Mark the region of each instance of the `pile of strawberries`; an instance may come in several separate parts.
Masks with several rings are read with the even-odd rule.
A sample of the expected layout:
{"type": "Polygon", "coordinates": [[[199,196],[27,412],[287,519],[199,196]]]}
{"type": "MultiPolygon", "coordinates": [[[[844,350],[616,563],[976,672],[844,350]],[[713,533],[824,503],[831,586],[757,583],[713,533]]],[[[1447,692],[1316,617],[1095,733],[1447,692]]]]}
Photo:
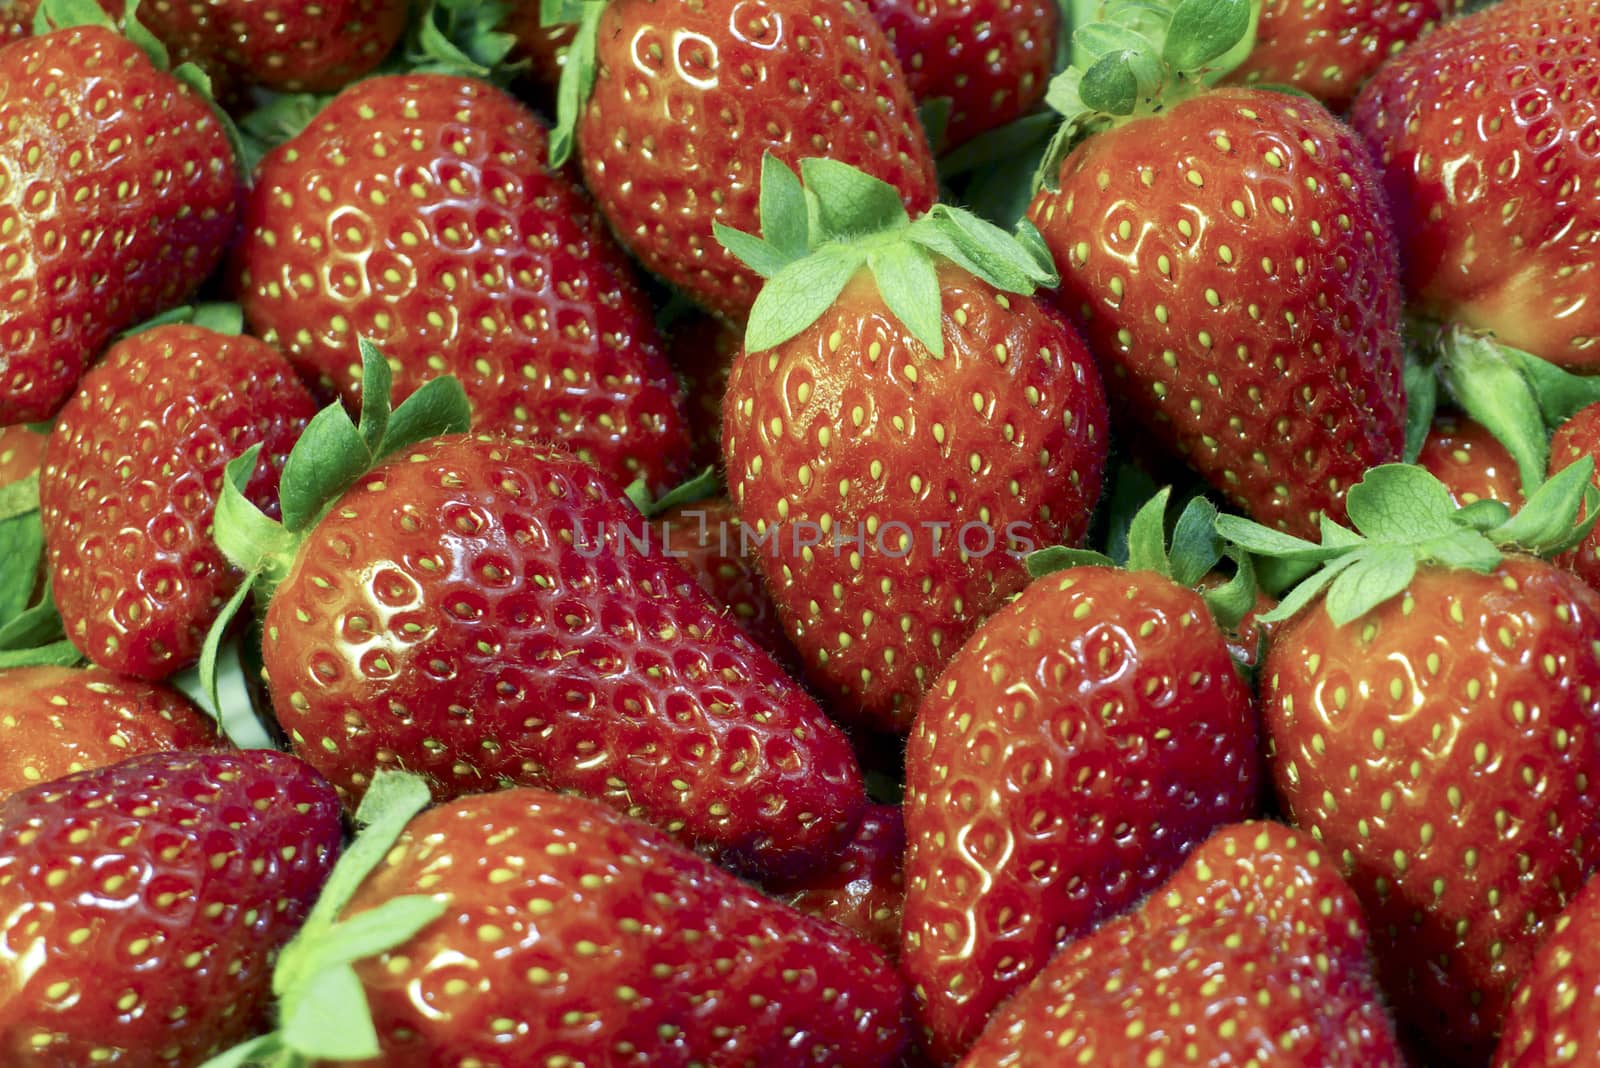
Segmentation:
{"type": "Polygon", "coordinates": [[[1471,1068],[1600,1063],[1600,716],[1600,343],[1600,4],[1592,0],[1074,0],[431,0],[213,0],[205,4],[12,0],[0,28],[0,1065],[300,1068],[315,1064],[480,1068],[655,1066],[1411,1065],[1471,1068]]]}

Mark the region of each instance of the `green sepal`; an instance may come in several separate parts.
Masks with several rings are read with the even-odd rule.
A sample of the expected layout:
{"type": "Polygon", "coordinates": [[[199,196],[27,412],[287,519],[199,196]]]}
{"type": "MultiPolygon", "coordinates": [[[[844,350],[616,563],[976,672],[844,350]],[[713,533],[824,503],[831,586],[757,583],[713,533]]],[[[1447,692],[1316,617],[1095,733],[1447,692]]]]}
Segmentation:
{"type": "Polygon", "coordinates": [[[1550,434],[1532,385],[1504,348],[1483,336],[1456,329],[1446,340],[1438,369],[1444,385],[1462,411],[1485,427],[1505,447],[1517,464],[1524,494],[1530,497],[1546,475],[1550,434]]]}
{"type": "Polygon", "coordinates": [[[1349,563],[1328,587],[1325,609],[1335,624],[1341,626],[1365,615],[1368,610],[1402,593],[1415,576],[1417,561],[1415,555],[1404,546],[1379,544],[1348,557],[1349,563]]]}
{"type": "Polygon", "coordinates": [[[450,434],[464,433],[471,428],[471,406],[463,386],[454,376],[444,376],[428,380],[388,414],[386,428],[377,447],[373,451],[372,462],[376,463],[407,447],[430,438],[450,434]]]}
{"type": "Polygon", "coordinates": [[[1215,528],[1218,509],[1211,501],[1202,496],[1193,496],[1186,504],[1175,523],[1167,556],[1173,582],[1192,589],[1219,563],[1225,553],[1223,543],[1215,528]]]}
{"type": "Polygon", "coordinates": [[[970,273],[1009,293],[1030,294],[1040,287],[1052,288],[1059,284],[1059,275],[1052,256],[1042,237],[1031,223],[1021,222],[1016,236],[964,209],[939,204],[907,229],[908,239],[950,260],[970,273]]]}
{"type": "Polygon", "coordinates": [[[1181,0],[1174,9],[1164,45],[1162,57],[1171,68],[1180,72],[1200,71],[1229,52],[1249,34],[1252,13],[1250,0],[1181,0]]]}
{"type": "Polygon", "coordinates": [[[371,455],[356,424],[352,422],[342,405],[335,403],[319,411],[310,421],[285,462],[280,483],[280,502],[284,528],[291,532],[304,531],[317,519],[323,505],[350,487],[369,468],[371,455]]]}
{"type": "Polygon", "coordinates": [[[214,539],[225,558],[245,572],[261,572],[274,581],[282,577],[297,541],[284,526],[268,516],[244,495],[259,458],[260,443],[253,445],[226,465],[216,505],[213,532],[214,539]]]}
{"type": "Polygon", "coordinates": [[[1171,494],[1171,487],[1162,487],[1134,513],[1128,527],[1128,549],[1127,568],[1131,570],[1152,571],[1165,577],[1172,577],[1166,547],[1165,517],[1171,494]]]}
{"type": "Polygon", "coordinates": [[[242,305],[232,302],[207,302],[196,305],[183,305],[160,313],[124,331],[118,338],[131,337],[162,326],[184,324],[197,326],[223,335],[238,336],[244,332],[243,313],[242,305]]]}
{"type": "Polygon", "coordinates": [[[1553,430],[1584,408],[1600,402],[1600,377],[1578,375],[1563,370],[1555,365],[1524,351],[1497,344],[1496,346],[1523,374],[1531,387],[1547,426],[1553,430]]]}
{"type": "Polygon", "coordinates": [[[0,520],[8,519],[37,514],[40,510],[39,495],[40,477],[38,471],[34,471],[25,477],[0,487],[0,520]]]}
{"type": "Polygon", "coordinates": [[[809,254],[810,249],[809,206],[801,178],[774,154],[769,151],[763,154],[759,206],[764,241],[787,263],[809,254]]]}
{"type": "Polygon", "coordinates": [[[722,492],[722,481],[716,467],[708,465],[703,470],[668,491],[658,499],[651,500],[642,476],[627,488],[629,498],[646,518],[652,518],[672,509],[716,497],[722,492]]]}
{"type": "Polygon", "coordinates": [[[1512,511],[1508,505],[1501,501],[1490,498],[1482,498],[1461,507],[1456,516],[1457,521],[1475,531],[1487,533],[1505,524],[1511,517],[1512,511]]]}
{"type": "Polygon", "coordinates": [[[300,1068],[298,1056],[293,1062],[283,1059],[286,1052],[281,1036],[275,1032],[249,1040],[209,1059],[201,1064],[199,1068],[248,1068],[259,1065],[266,1065],[272,1068],[300,1068]]]}
{"type": "Polygon", "coordinates": [[[64,639],[44,645],[0,651],[0,669],[36,666],[75,666],[85,659],[80,651],[68,640],[64,639]]]}
{"type": "Polygon", "coordinates": [[[1324,566],[1312,572],[1286,593],[1275,608],[1257,617],[1263,623],[1273,623],[1290,619],[1310,604],[1342,571],[1355,563],[1357,559],[1353,554],[1332,559],[1324,566]]]}
{"type": "Polygon", "coordinates": [[[311,974],[282,1001],[280,1008],[280,1036],[285,1046],[320,1060],[364,1060],[379,1057],[381,1047],[362,985],[352,965],[346,963],[329,965],[311,974]]]}
{"type": "Polygon", "coordinates": [[[530,62],[508,63],[507,59],[516,45],[515,36],[498,28],[514,6],[501,0],[428,0],[412,18],[405,46],[407,68],[413,72],[440,73],[485,80],[502,87],[509,85],[530,62]]]}
{"type": "Polygon", "coordinates": [[[1227,582],[1200,591],[1200,595],[1218,626],[1226,633],[1236,633],[1240,623],[1255,606],[1259,587],[1256,578],[1253,558],[1247,553],[1233,549],[1227,554],[1235,563],[1234,573],[1227,582]]]}
{"type": "Polygon", "coordinates": [[[750,312],[744,342],[747,352],[760,352],[793,338],[815,322],[834,302],[851,278],[866,262],[865,250],[847,245],[835,244],[783,268],[760,290],[750,312]]]}
{"type": "Polygon", "coordinates": [[[1038,579],[1057,572],[1081,566],[1116,567],[1115,562],[1110,557],[1096,551],[1065,546],[1052,546],[1029,553],[1024,559],[1024,564],[1031,578],[1038,579]]]}
{"type": "Polygon", "coordinates": [[[47,576],[40,599],[30,606],[25,607],[0,625],[0,651],[13,653],[57,643],[64,638],[64,623],[54,602],[50,583],[47,576]]]}
{"type": "Polygon", "coordinates": [[[824,157],[808,157],[800,161],[800,178],[814,213],[813,240],[819,242],[901,229],[908,225],[910,220],[898,189],[888,183],[840,161],[824,157]]]}
{"type": "MultiPolygon", "coordinates": [[[[54,30],[82,26],[97,26],[120,33],[115,21],[95,0],[42,0],[35,12],[32,28],[34,36],[42,36],[54,30]]],[[[166,69],[164,64],[160,69],[166,69]]]]}
{"type": "Polygon", "coordinates": [[[197,667],[200,684],[209,702],[209,707],[215,711],[220,723],[223,704],[220,697],[219,679],[220,651],[233,621],[250,595],[261,574],[260,570],[249,571],[220,611],[208,630],[203,642],[197,667]]]}
{"type": "Polygon", "coordinates": [[[1583,456],[1548,479],[1529,497],[1523,507],[1489,532],[1488,536],[1498,545],[1520,549],[1533,554],[1547,557],[1559,554],[1581,543],[1600,517],[1600,491],[1593,486],[1595,463],[1593,457],[1583,456]],[[1578,515],[1586,517],[1579,523],[1578,515]]]}
{"type": "Polygon", "coordinates": [[[1079,96],[1084,105],[1092,111],[1114,116],[1126,116],[1134,113],[1140,94],[1139,82],[1133,68],[1134,52],[1117,52],[1103,56],[1085,72],[1078,86],[1079,96]]]}
{"type": "Polygon", "coordinates": [[[262,103],[244,115],[238,122],[241,139],[241,170],[247,174],[255,174],[262,158],[273,149],[301,133],[333,97],[325,94],[297,93],[293,94],[272,94],[262,103]]]}
{"type": "Polygon", "coordinates": [[[1414,543],[1449,534],[1460,529],[1453,517],[1457,508],[1447,487],[1429,472],[1417,465],[1387,464],[1370,469],[1360,482],[1351,487],[1346,498],[1346,511],[1351,523],[1364,537],[1394,543],[1414,543]]]}
{"type": "Polygon", "coordinates": [[[1406,348],[1403,378],[1406,400],[1404,443],[1402,458],[1407,464],[1416,462],[1431,432],[1437,406],[1438,380],[1436,368],[1421,359],[1414,346],[1408,344],[1406,348]]]}
{"type": "MultiPolygon", "coordinates": [[[[592,92],[597,70],[596,50],[598,25],[605,6],[604,0],[583,0],[577,21],[577,30],[568,49],[557,90],[557,119],[550,136],[550,162],[553,168],[563,166],[570,157],[573,150],[578,119],[592,92]]],[[[563,18],[560,22],[573,21],[563,18]]]]}
{"type": "Polygon", "coordinates": [[[546,28],[580,22],[583,17],[586,0],[540,0],[540,25],[546,28]]]}
{"type": "Polygon", "coordinates": [[[867,264],[885,304],[912,336],[919,340],[936,358],[944,355],[943,325],[944,318],[940,284],[934,262],[928,252],[912,243],[893,243],[868,252],[867,264]]]}

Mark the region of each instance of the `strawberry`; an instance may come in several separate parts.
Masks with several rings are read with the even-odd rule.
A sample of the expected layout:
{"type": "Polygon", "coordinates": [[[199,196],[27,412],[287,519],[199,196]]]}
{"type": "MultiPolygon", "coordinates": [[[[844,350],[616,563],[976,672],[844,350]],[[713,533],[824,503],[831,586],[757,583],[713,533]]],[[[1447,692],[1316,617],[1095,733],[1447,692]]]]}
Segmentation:
{"type": "Polygon", "coordinates": [[[1551,925],[1550,932],[1521,981],[1505,1021],[1504,1031],[1492,1060],[1493,1068],[1542,1068],[1546,1066],[1595,1064],[1600,1055],[1600,1006],[1595,997],[1600,977],[1593,964],[1593,947],[1600,936],[1600,882],[1591,880],[1551,925]]]}
{"type": "MultiPolygon", "coordinates": [[[[1068,117],[1027,216],[1040,228],[1061,273],[1060,305],[1076,319],[1103,370],[1114,414],[1131,436],[1145,436],[1186,459],[1215,489],[1263,523],[1304,535],[1316,531],[1318,516],[1341,517],[1343,495],[1367,467],[1400,457],[1404,425],[1396,249],[1375,173],[1359,142],[1321,106],[1297,97],[1254,89],[1203,87],[1212,65],[1246,33],[1249,5],[1242,0],[1181,0],[1170,13],[1161,54],[1111,49],[1083,73],[1075,68],[1060,76],[1051,98],[1068,117]],[[1090,131],[1057,166],[1053,162],[1077,130],[1090,131]],[[1159,73],[1159,86],[1140,80],[1159,73]]],[[[1120,41],[1129,28],[1114,22],[1096,27],[1097,40],[1120,41]]],[[[1150,18],[1151,5],[1126,5],[1121,18],[1150,18]]]]}
{"type": "Polygon", "coordinates": [[[1596,123],[1600,118],[1600,10],[1587,0],[1511,0],[1450,22],[1383,65],[1356,100],[1351,120],[1380,166],[1399,234],[1407,293],[1419,313],[1495,333],[1501,341],[1571,369],[1600,369],[1600,305],[1592,299],[1598,271],[1594,248],[1600,229],[1600,203],[1591,193],[1600,176],[1596,123]]]}
{"type": "Polygon", "coordinates": [[[746,318],[760,284],[759,277],[713,240],[714,223],[755,232],[764,155],[770,153],[792,168],[802,157],[825,156],[856,167],[892,185],[908,210],[920,214],[938,194],[932,154],[914,109],[908,83],[882,30],[860,0],[766,0],[755,8],[736,0],[612,0],[605,4],[583,4],[583,19],[563,72],[561,120],[553,144],[553,161],[562,163],[575,142],[586,182],[616,234],[643,264],[707,308],[735,321],[746,318]]]}
{"type": "Polygon", "coordinates": [[[176,689],[118,675],[95,666],[85,669],[40,665],[0,670],[0,738],[0,799],[27,788],[88,769],[111,765],[135,755],[163,750],[216,748],[225,744],[214,721],[176,689]]]}
{"type": "Polygon", "coordinates": [[[535,116],[508,94],[478,80],[439,74],[375,77],[344,90],[299,133],[264,157],[244,212],[245,232],[233,260],[241,299],[251,331],[283,349],[300,370],[354,402],[360,390],[360,363],[352,359],[357,335],[375,340],[390,358],[401,397],[442,373],[458,376],[472,402],[475,427],[556,440],[626,483],[642,474],[658,492],[674,485],[685,471],[688,442],[679,393],[652,323],[652,312],[622,253],[603,233],[591,206],[571,180],[545,168],[546,132],[535,116]]]}
{"type": "Polygon", "coordinates": [[[239,180],[223,124],[201,96],[155,64],[135,45],[104,26],[80,26],[0,45],[0,199],[9,205],[0,233],[0,425],[46,419],[68,398],[80,375],[116,333],[188,297],[220,261],[234,229],[239,180]]]}
{"type": "Polygon", "coordinates": [[[305,917],[338,853],[341,831],[339,803],[331,787],[301,762],[274,751],[151,753],[22,791],[0,804],[0,936],[9,951],[0,956],[0,1050],[10,1064],[192,1065],[256,1032],[265,1022],[273,960],[305,917]]]}
{"type": "Polygon", "coordinates": [[[1313,96],[1337,114],[1345,112],[1361,87],[1386,58],[1397,53],[1433,29],[1442,20],[1460,10],[1466,0],[1268,0],[1261,5],[1256,41],[1248,57],[1229,75],[1229,81],[1247,84],[1266,83],[1290,86],[1313,96]]]}
{"type": "Polygon", "coordinates": [[[799,911],[831,921],[852,930],[892,959],[899,957],[903,903],[905,896],[902,865],[906,842],[902,810],[896,805],[874,804],[865,808],[854,836],[827,867],[802,879],[768,882],[767,891],[799,911]]]}
{"type": "Polygon", "coordinates": [[[284,1028],[235,1051],[234,1057],[286,1067],[336,1059],[401,1068],[459,1065],[812,1065],[889,1066],[905,1044],[904,986],[882,955],[855,936],[774,902],[652,829],[592,801],[527,787],[465,797],[409,818],[428,798],[426,786],[403,774],[385,772],[356,817],[371,824],[346,855],[311,919],[282,957],[275,980],[284,1028]]]}
{"type": "Polygon", "coordinates": [[[1600,801],[1587,786],[1600,769],[1600,597],[1577,576],[1514,548],[1553,555],[1584,534],[1572,525],[1594,466],[1585,460],[1545,484],[1514,517],[1502,506],[1457,511],[1445,486],[1419,468],[1395,464],[1373,469],[1350,493],[1347,504],[1356,531],[1330,527],[1319,548],[1225,516],[1218,529],[1251,550],[1326,564],[1279,605],[1283,617],[1262,669],[1261,705],[1272,777],[1283,813],[1325,845],[1360,898],[1371,923],[1380,978],[1399,1016],[1445,1064],[1482,1064],[1490,1054],[1514,987],[1557,916],[1600,863],[1600,801]]]}
{"type": "Polygon", "coordinates": [[[743,330],[708,314],[697,314],[676,325],[669,334],[668,353],[671,363],[685,381],[686,406],[693,440],[693,462],[696,467],[721,466],[722,409],[728,378],[733,362],[742,346],[743,330]]]}
{"type": "MultiPolygon", "coordinates": [[[[229,519],[217,529],[226,550],[252,572],[266,567],[263,663],[276,717],[297,750],[355,802],[381,767],[403,767],[424,776],[440,800],[513,782],[580,792],[642,816],[745,871],[782,874],[814,867],[851,832],[863,802],[862,780],[847,740],[807,695],[719,609],[678,564],[648,542],[644,520],[611,479],[564,451],[494,435],[450,435],[417,442],[386,440],[370,423],[353,428],[341,408],[321,413],[290,457],[283,485],[284,525],[240,514],[245,502],[229,489],[229,519]],[[343,452],[362,452],[376,461],[403,447],[392,459],[345,473],[349,487],[320,483],[321,465],[343,452]],[[249,560],[238,535],[255,529],[254,544],[273,546],[268,559],[249,560]]],[[[418,414],[443,413],[457,427],[463,405],[442,403],[442,378],[387,419],[388,430],[416,428],[418,414]]],[[[383,358],[369,345],[364,374],[383,380],[383,358]]]]}
{"type": "Polygon", "coordinates": [[[226,464],[257,443],[264,455],[247,492],[257,506],[275,512],[278,477],[285,458],[316,408],[283,355],[257,339],[224,334],[202,326],[175,323],[156,326],[113,344],[61,413],[46,448],[40,486],[41,509],[54,594],[71,640],[97,664],[136,677],[160,680],[196,662],[208,628],[240,579],[210,539],[213,513],[226,464]]]}
{"type": "MultiPolygon", "coordinates": [[[[1549,473],[1553,475],[1586,456],[1600,464],[1600,401],[1583,407],[1555,430],[1550,447],[1549,473]]],[[[1577,546],[1559,559],[1562,564],[1573,569],[1593,587],[1600,591],[1600,534],[1591,529],[1590,534],[1577,546]]]]}
{"type": "MultiPolygon", "coordinates": [[[[1050,573],[1049,551],[1029,560],[1041,576],[983,624],[954,657],[922,703],[907,747],[905,817],[908,844],[902,968],[915,992],[930,1053],[947,1064],[971,1045],[994,1008],[1039,973],[1056,949],[1131,906],[1166,880],[1216,827],[1256,815],[1261,789],[1258,728],[1250,691],[1235,669],[1225,637],[1201,596],[1190,588],[1213,562],[1183,548],[1171,562],[1160,540],[1164,492],[1140,513],[1131,570],[1088,564],[1050,573]]],[[[1213,509],[1200,503],[1179,525],[1209,541],[1213,509]]]]}
{"type": "Polygon", "coordinates": [[[29,425],[17,424],[0,428],[0,487],[23,481],[38,471],[47,436],[29,425]]]}
{"type": "Polygon", "coordinates": [[[1505,446],[1496,439],[1486,427],[1467,416],[1454,412],[1438,412],[1434,417],[1430,431],[1415,461],[1445,484],[1457,504],[1464,505],[1480,500],[1499,500],[1514,509],[1522,507],[1524,499],[1515,460],[1505,446]]]}
{"type": "Polygon", "coordinates": [[[730,492],[746,526],[761,539],[759,561],[789,635],[836,714],[875,729],[907,731],[921,695],[974,628],[1027,582],[1021,556],[1027,548],[1081,539],[1100,490],[1107,440],[1102,388],[1088,354],[1071,328],[1027,294],[1052,277],[1029,248],[966,212],[940,206],[912,224],[890,186],[828,159],[803,162],[806,189],[770,156],[763,189],[765,242],[724,228],[718,235],[771,277],[756,305],[724,401],[724,444],[730,492]],[[808,246],[805,196],[818,201],[808,246]]]}
{"type": "Polygon", "coordinates": [[[1366,948],[1367,927],[1358,902],[1318,844],[1276,823],[1255,822],[1219,829],[1135,914],[1112,921],[1062,951],[1035,981],[999,1012],[963,1064],[969,1068],[1000,1068],[1067,1063],[1159,1066],[1178,1063],[1215,1065],[1315,1065],[1319,1068],[1401,1068],[1405,1064],[1374,982],[1366,948]]]}

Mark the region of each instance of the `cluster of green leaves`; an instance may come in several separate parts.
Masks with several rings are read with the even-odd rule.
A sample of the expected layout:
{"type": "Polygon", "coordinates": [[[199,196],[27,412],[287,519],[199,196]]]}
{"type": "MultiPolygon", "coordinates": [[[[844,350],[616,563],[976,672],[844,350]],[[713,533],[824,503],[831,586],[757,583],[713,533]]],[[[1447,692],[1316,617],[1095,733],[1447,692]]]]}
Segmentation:
{"type": "MultiPolygon", "coordinates": [[[[40,517],[38,473],[0,488],[0,560],[5,562],[0,571],[0,669],[36,665],[71,665],[80,662],[81,654],[64,636],[62,620],[54,604],[48,582],[41,580],[45,545],[40,517]]],[[[28,433],[45,432],[29,428],[28,433]]]]}

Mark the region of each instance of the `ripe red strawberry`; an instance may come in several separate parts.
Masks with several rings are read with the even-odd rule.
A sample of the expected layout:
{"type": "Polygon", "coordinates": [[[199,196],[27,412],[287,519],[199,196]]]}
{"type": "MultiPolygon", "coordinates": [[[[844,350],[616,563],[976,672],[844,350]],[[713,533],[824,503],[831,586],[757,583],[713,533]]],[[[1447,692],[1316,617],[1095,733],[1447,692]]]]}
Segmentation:
{"type": "MultiPolygon", "coordinates": [[[[1600,401],[1582,408],[1556,429],[1550,444],[1549,473],[1553,475],[1586,456],[1600,464],[1600,401]]],[[[1593,587],[1600,591],[1600,534],[1592,529],[1580,544],[1559,558],[1558,562],[1573,569],[1593,587]]]]}
{"type": "MultiPolygon", "coordinates": [[[[1165,881],[1217,827],[1256,815],[1261,794],[1260,740],[1250,691],[1233,664],[1226,638],[1198,593],[1174,578],[1163,554],[1147,554],[1133,571],[1082,565],[1042,576],[981,626],[950,663],[922,704],[907,747],[905,817],[908,844],[902,968],[914,990],[930,1053],[946,1064],[971,1046],[994,1008],[1038,973],[1059,947],[1130,907],[1165,881]]],[[[1165,494],[1152,514],[1159,525],[1165,494]]]]}
{"type": "Polygon", "coordinates": [[[361,379],[356,337],[374,339],[390,358],[400,397],[443,373],[458,376],[473,404],[474,426],[557,441],[626,483],[642,474],[657,492],[673,486],[686,471],[688,444],[679,391],[661,349],[649,307],[623,254],[607,236],[575,182],[546,168],[547,133],[534,115],[509,95],[479,80],[442,75],[399,75],[366,80],[342,92],[300,133],[265,156],[244,212],[245,230],[233,264],[251,331],[283,349],[302,372],[355,401],[361,379]]]}
{"type": "Polygon", "coordinates": [[[1315,97],[1337,114],[1345,112],[1361,87],[1382,62],[1432,30],[1443,19],[1460,10],[1465,0],[1269,0],[1262,4],[1255,47],[1228,79],[1235,82],[1289,85],[1315,97]]]}
{"type": "Polygon", "coordinates": [[[41,665],[0,670],[0,798],[36,785],[89,769],[107,766],[139,754],[164,750],[217,748],[226,744],[214,721],[177,690],[92,667],[83,669],[41,665]]]}
{"type": "Polygon", "coordinates": [[[1594,993],[1600,986],[1600,971],[1594,966],[1593,948],[1600,937],[1600,882],[1591,880],[1551,925],[1550,932],[1518,986],[1492,1063],[1494,1068],[1545,1068],[1549,1066],[1594,1064],[1600,1056],[1600,1005],[1594,993]]]}
{"type": "Polygon", "coordinates": [[[38,471],[47,436],[28,425],[19,424],[0,428],[0,487],[26,479],[38,471]]]}
{"type": "MultiPolygon", "coordinates": [[[[735,0],[611,0],[597,16],[593,51],[574,45],[563,77],[576,80],[577,113],[562,115],[563,130],[573,130],[586,183],[620,240],[649,268],[710,310],[743,321],[760,285],[759,277],[713,239],[713,223],[756,232],[762,159],[769,152],[791,168],[803,157],[826,156],[887,181],[912,213],[926,211],[938,194],[931,152],[915,111],[908,84],[882,31],[860,0],[769,0],[754,8],[735,0]]],[[[560,163],[571,139],[558,134],[556,160],[560,163]]]]}
{"type": "MultiPolygon", "coordinates": [[[[1495,542],[1554,552],[1577,536],[1572,524],[1593,466],[1584,464],[1551,481],[1508,522],[1485,533],[1456,521],[1447,489],[1419,468],[1396,465],[1375,469],[1348,497],[1359,536],[1345,532],[1325,544],[1328,571],[1284,600],[1290,615],[1333,575],[1326,598],[1298,613],[1276,633],[1261,674],[1261,703],[1273,780],[1283,812],[1337,858],[1371,921],[1379,974],[1402,1023],[1418,1032],[1442,1063],[1482,1064],[1491,1052],[1512,992],[1554,919],[1600,863],[1600,802],[1588,785],[1600,769],[1600,596],[1569,572],[1522,553],[1502,554],[1495,542]]],[[[1244,545],[1271,551],[1274,539],[1245,530],[1244,545]]],[[[1277,550],[1302,551],[1277,539],[1277,550]]]]}
{"type": "MultiPolygon", "coordinates": [[[[315,1063],[334,1045],[349,1059],[392,1068],[431,1068],[442,1064],[794,1066],[825,1064],[888,1068],[905,1044],[904,985],[881,954],[847,932],[778,904],[652,829],[592,801],[530,788],[516,788],[458,799],[413,818],[395,841],[384,819],[366,833],[385,831],[375,844],[358,839],[347,857],[363,860],[351,877],[375,865],[358,887],[347,885],[345,864],[330,883],[354,895],[322,901],[304,933],[284,954],[277,979],[285,1019],[296,1019],[311,995],[321,1002],[320,1027],[301,1031],[303,1045],[287,1031],[253,1042],[257,1055],[286,1047],[315,1063]],[[361,953],[328,955],[321,947],[364,925],[371,932],[361,953]],[[316,981],[348,967],[348,986],[316,981]],[[365,1032],[359,1051],[350,1041],[352,1032],[365,1032]]],[[[393,791],[386,775],[369,795],[376,799],[393,791]]]]}
{"type": "Polygon", "coordinates": [[[903,863],[906,841],[901,807],[875,803],[864,810],[854,837],[828,866],[800,880],[768,882],[766,890],[799,911],[847,926],[892,959],[899,957],[904,896],[903,863]]]}
{"type": "Polygon", "coordinates": [[[0,1055],[10,1064],[161,1066],[198,1063],[264,1026],[273,961],[310,909],[340,847],[339,801],[327,783],[292,756],[266,751],[148,754],[23,791],[0,804],[0,936],[9,951],[0,955],[0,1055]]]}
{"type": "MultiPolygon", "coordinates": [[[[1342,517],[1342,495],[1368,467],[1401,456],[1404,414],[1396,250],[1375,172],[1358,140],[1320,105],[1288,95],[1251,89],[1197,89],[1195,79],[1245,31],[1248,4],[1215,2],[1238,13],[1237,31],[1184,42],[1198,16],[1174,21],[1163,57],[1147,57],[1167,74],[1165,96],[1113,98],[1091,92],[1066,122],[1099,128],[1075,147],[1028,209],[1061,270],[1060,305],[1076,318],[1103,371],[1114,414],[1133,436],[1145,436],[1188,461],[1214,488],[1265,524],[1304,535],[1315,533],[1319,516],[1342,517]]],[[[1183,0],[1177,11],[1203,12],[1214,0],[1183,0]]],[[[1069,80],[1056,100],[1080,94],[1069,80]]],[[[1123,61],[1129,80],[1145,67],[1123,61]]]]}
{"type": "MultiPolygon", "coordinates": [[[[835,714],[877,729],[906,732],[921,696],[974,628],[1027,582],[1021,555],[1029,549],[1081,539],[1099,493],[1107,443],[1103,391],[1088,354],[1073,329],[1027,294],[1050,274],[1007,234],[943,206],[910,224],[889,187],[829,160],[805,161],[806,184],[838,218],[837,234],[812,233],[812,253],[800,246],[766,286],[730,376],[724,407],[724,444],[730,492],[746,526],[761,538],[759,561],[788,632],[835,714]]],[[[790,192],[764,191],[766,245],[732,241],[746,257],[762,263],[784,234],[805,234],[798,182],[775,162],[763,184],[790,192]]]]}
{"type": "Polygon", "coordinates": [[[156,68],[138,47],[106,28],[86,25],[0,46],[0,196],[10,206],[0,238],[0,425],[46,419],[67,399],[79,377],[116,333],[188,297],[217,265],[234,230],[239,180],[232,151],[218,119],[206,102],[171,75],[156,68]]]}
{"type": "Polygon", "coordinates": [[[1525,502],[1517,466],[1510,452],[1483,425],[1466,416],[1451,412],[1439,412],[1415,461],[1446,485],[1457,504],[1464,505],[1480,500],[1498,500],[1515,510],[1525,502]]]}
{"type": "Polygon", "coordinates": [[[196,662],[208,628],[241,579],[210,538],[213,515],[226,463],[258,443],[267,461],[258,465],[247,492],[253,502],[275,514],[279,472],[289,451],[315,410],[311,397],[281,353],[255,338],[232,336],[189,323],[155,326],[116,343],[87,375],[57,421],[46,449],[40,484],[41,511],[54,595],[70,638],[92,661],[121,673],[148,679],[162,679],[196,662]]]}
{"type": "Polygon", "coordinates": [[[1451,22],[1385,64],[1363,90],[1352,111],[1353,123],[1379,162],[1399,234],[1408,296],[1421,314],[1494,332],[1501,341],[1567,367],[1592,371],[1600,366],[1600,304],[1592,298],[1600,271],[1594,251],[1600,227],[1600,203],[1592,194],[1600,175],[1600,9],[1587,0],[1509,0],[1451,22]]]}
{"type": "Polygon", "coordinates": [[[673,327],[668,339],[668,355],[673,366],[684,379],[687,412],[693,440],[693,464],[697,469],[712,466],[721,467],[723,462],[721,442],[723,420],[722,411],[729,373],[742,346],[743,330],[708,314],[698,314],[673,327]]]}
{"type": "Polygon", "coordinates": [[[1106,924],[1061,952],[1034,982],[1000,1011],[962,1065],[972,1068],[1013,1068],[1051,1064],[1171,1065],[1315,1065],[1319,1068],[1401,1068],[1405,1063],[1372,976],[1361,907],[1317,843],[1275,823],[1238,824],[1215,833],[1136,913],[1106,924]]]}

